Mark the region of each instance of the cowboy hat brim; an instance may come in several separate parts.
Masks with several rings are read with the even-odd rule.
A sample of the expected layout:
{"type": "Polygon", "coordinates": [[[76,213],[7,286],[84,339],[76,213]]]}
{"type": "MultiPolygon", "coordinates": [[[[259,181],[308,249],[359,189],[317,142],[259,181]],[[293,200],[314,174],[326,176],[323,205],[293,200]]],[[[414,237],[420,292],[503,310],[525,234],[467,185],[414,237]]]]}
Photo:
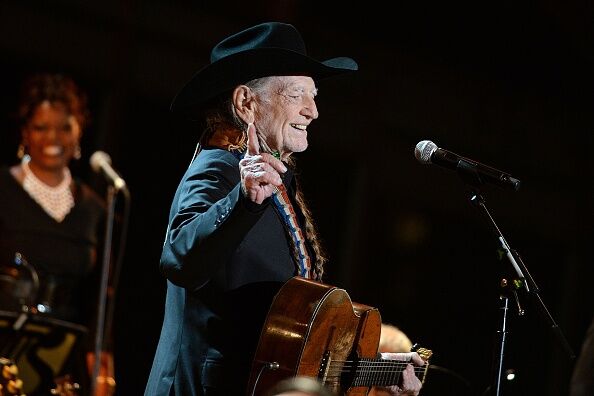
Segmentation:
{"type": "Polygon", "coordinates": [[[281,48],[255,48],[227,56],[206,66],[197,72],[175,97],[171,105],[172,112],[189,116],[198,116],[206,102],[232,89],[236,86],[254,79],[269,76],[294,75],[303,75],[311,77],[316,81],[357,70],[359,65],[352,59],[347,57],[338,57],[321,62],[295,51],[281,48]]]}

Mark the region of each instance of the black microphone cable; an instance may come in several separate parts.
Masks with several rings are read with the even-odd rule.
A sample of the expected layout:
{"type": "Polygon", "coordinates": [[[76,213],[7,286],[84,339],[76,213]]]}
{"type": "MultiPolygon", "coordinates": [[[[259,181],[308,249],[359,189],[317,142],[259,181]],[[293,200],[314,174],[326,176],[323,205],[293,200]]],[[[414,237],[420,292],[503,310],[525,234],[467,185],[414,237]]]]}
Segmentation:
{"type": "Polygon", "coordinates": [[[272,362],[264,364],[263,364],[259,371],[254,384],[251,394],[251,396],[255,396],[255,391],[257,387],[258,383],[263,372],[267,369],[273,371],[279,369],[280,365],[276,362],[272,362]]]}

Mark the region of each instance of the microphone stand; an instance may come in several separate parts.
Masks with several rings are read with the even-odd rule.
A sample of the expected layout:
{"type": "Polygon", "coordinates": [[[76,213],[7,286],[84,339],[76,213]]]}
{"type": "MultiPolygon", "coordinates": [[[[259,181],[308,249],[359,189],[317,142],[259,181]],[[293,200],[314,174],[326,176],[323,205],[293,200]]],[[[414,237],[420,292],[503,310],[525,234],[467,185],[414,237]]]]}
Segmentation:
{"type": "Polygon", "coordinates": [[[107,189],[107,212],[102,266],[101,271],[96,325],[95,338],[94,363],[91,380],[91,395],[96,394],[97,380],[100,369],[101,357],[103,348],[104,328],[104,324],[106,308],[106,302],[111,255],[111,249],[113,228],[113,224],[115,209],[115,202],[116,188],[110,185],[107,189]]]}
{"type": "MultiPolygon", "coordinates": [[[[490,213],[485,204],[485,201],[476,188],[476,183],[469,183],[472,185],[470,201],[481,213],[487,222],[498,241],[502,250],[512,265],[519,279],[515,283],[516,288],[524,288],[529,294],[535,298],[542,313],[548,321],[553,331],[570,358],[573,360],[575,355],[565,337],[544,303],[539,293],[539,288],[518,253],[510,247],[490,213]]],[[[497,364],[495,384],[496,395],[499,396],[501,391],[501,384],[502,376],[504,351],[507,332],[507,316],[509,297],[503,293],[499,298],[503,301],[501,309],[503,313],[501,330],[500,331],[500,343],[497,358],[497,364]]],[[[525,312],[520,306],[518,298],[515,290],[513,290],[517,303],[519,315],[523,316],[525,312]]],[[[507,286],[507,281],[503,280],[502,286],[507,286]]]]}
{"type": "Polygon", "coordinates": [[[120,241],[119,252],[116,258],[115,268],[113,268],[112,281],[113,293],[115,293],[121,267],[121,262],[123,258],[123,247],[125,243],[130,204],[130,193],[126,186],[116,184],[115,186],[109,185],[107,189],[107,213],[104,242],[103,259],[99,290],[97,315],[94,347],[94,362],[91,380],[91,395],[95,395],[97,390],[97,386],[101,363],[101,359],[104,346],[104,334],[110,335],[113,320],[114,308],[113,294],[111,297],[111,304],[107,305],[110,268],[111,268],[111,258],[113,227],[115,211],[116,198],[116,194],[121,191],[125,199],[123,226],[120,237],[120,241]]]}

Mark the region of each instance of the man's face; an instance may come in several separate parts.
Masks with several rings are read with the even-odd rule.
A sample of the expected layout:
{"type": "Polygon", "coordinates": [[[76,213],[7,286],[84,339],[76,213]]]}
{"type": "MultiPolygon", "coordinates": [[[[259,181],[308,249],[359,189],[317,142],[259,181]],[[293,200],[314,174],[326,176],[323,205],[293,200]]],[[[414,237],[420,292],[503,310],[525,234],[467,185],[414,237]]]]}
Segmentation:
{"type": "Polygon", "coordinates": [[[307,134],[307,128],[312,121],[318,117],[318,113],[315,101],[317,90],[312,78],[304,76],[280,76],[271,78],[267,84],[257,95],[258,105],[254,124],[259,132],[264,136],[271,149],[279,151],[282,159],[286,159],[291,153],[304,151],[308,147],[307,134]]]}

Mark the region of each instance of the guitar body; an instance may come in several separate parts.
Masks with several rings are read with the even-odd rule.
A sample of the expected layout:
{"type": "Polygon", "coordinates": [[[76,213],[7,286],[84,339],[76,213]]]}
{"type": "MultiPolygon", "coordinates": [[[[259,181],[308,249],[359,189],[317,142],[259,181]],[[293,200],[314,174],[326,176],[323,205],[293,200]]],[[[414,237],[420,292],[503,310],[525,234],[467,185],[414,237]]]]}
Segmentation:
{"type": "Polygon", "coordinates": [[[349,377],[343,373],[345,362],[360,358],[376,358],[381,326],[381,319],[378,309],[369,306],[353,303],[345,290],[298,277],[294,277],[285,284],[274,299],[262,331],[252,368],[248,388],[248,395],[262,395],[275,384],[284,378],[298,376],[307,376],[317,378],[336,394],[359,395],[366,395],[369,389],[367,386],[349,387],[349,377]],[[268,369],[269,363],[278,363],[278,369],[268,369]]]}

